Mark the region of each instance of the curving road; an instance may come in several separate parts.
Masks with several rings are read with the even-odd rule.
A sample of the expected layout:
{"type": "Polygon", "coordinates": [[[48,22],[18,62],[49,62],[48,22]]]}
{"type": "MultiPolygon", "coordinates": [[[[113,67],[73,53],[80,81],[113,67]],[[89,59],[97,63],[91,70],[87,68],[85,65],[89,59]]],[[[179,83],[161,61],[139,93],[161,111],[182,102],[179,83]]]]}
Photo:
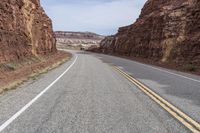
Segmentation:
{"type": "Polygon", "coordinates": [[[122,58],[100,54],[95,54],[95,56],[99,58],[104,62],[113,64],[119,67],[126,72],[131,75],[156,92],[182,110],[187,114],[197,121],[200,122],[200,76],[193,75],[175,71],[162,68],[144,64],[122,58]]]}
{"type": "Polygon", "coordinates": [[[183,133],[189,132],[189,130],[153,101],[135,86],[121,75],[108,64],[112,63],[132,75],[157,92],[165,98],[182,109],[195,119],[199,121],[199,114],[200,110],[199,101],[199,87],[200,85],[198,77],[191,75],[187,75],[163,69],[161,71],[150,66],[139,64],[136,62],[116,57],[98,54],[87,53],[78,51],[70,51],[75,55],[72,59],[58,68],[53,70],[46,74],[42,75],[35,81],[29,81],[15,90],[7,92],[0,96],[0,131],[4,133],[134,133],[146,132],[151,133],[166,133],[170,132],[183,133]]]}

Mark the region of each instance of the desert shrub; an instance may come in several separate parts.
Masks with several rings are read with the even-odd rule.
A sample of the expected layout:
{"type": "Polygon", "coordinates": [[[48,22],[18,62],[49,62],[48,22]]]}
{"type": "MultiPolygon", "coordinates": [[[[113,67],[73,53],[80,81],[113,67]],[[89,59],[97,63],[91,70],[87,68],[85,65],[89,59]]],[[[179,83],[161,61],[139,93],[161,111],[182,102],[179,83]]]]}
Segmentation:
{"type": "Polygon", "coordinates": [[[187,64],[183,66],[184,70],[193,72],[197,70],[197,67],[193,64],[187,64]]]}
{"type": "Polygon", "coordinates": [[[12,63],[7,63],[9,64],[4,64],[4,67],[9,70],[12,71],[16,70],[17,67],[16,64],[12,63]]]}

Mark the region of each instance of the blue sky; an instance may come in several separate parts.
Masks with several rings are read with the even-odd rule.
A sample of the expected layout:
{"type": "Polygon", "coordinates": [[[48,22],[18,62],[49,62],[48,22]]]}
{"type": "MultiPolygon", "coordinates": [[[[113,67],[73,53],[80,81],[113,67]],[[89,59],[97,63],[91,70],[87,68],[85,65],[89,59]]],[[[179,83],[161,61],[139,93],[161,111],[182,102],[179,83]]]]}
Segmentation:
{"type": "Polygon", "coordinates": [[[146,0],[41,0],[41,3],[49,17],[51,18],[53,22],[53,26],[55,31],[88,31],[93,32],[104,35],[109,35],[117,33],[118,27],[125,26],[131,24],[137,19],[146,0]]]}

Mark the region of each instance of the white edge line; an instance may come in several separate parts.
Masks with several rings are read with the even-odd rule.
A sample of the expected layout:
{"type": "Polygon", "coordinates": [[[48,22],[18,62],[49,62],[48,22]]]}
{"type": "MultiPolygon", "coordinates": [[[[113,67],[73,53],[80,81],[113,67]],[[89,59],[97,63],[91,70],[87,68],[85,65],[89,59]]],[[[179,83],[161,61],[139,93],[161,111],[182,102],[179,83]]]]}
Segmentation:
{"type": "Polygon", "coordinates": [[[160,71],[163,72],[177,76],[190,80],[195,81],[200,83],[200,80],[198,80],[191,78],[178,74],[172,72],[166,71],[168,70],[163,70],[155,67],[146,65],[141,63],[136,62],[137,64],[141,64],[141,65],[155,69],[160,71]]]}
{"type": "Polygon", "coordinates": [[[77,60],[78,56],[76,56],[74,61],[73,62],[60,76],[48,86],[33,99],[22,108],[10,118],[0,126],[0,132],[1,132],[8,126],[17,118],[25,111],[35,102],[46,92],[62,77],[68,72],[75,63],[77,60]]]}
{"type": "MultiPolygon", "coordinates": [[[[137,64],[142,65],[146,67],[152,68],[156,70],[158,70],[162,72],[163,72],[177,76],[190,80],[200,83],[200,80],[195,79],[191,78],[178,74],[171,72],[170,72],[167,70],[163,70],[156,67],[150,66],[152,65],[148,65],[141,63],[140,63],[136,61],[130,60],[137,64]]],[[[126,60],[127,60],[129,59],[124,59],[126,60]]],[[[125,58],[121,58],[123,59],[125,58]]]]}
{"type": "MultiPolygon", "coordinates": [[[[200,80],[195,79],[191,78],[178,74],[172,72],[166,71],[168,70],[164,70],[154,67],[150,66],[146,66],[157,70],[158,70],[162,72],[163,72],[177,76],[187,79],[198,82],[200,83],[200,80]]],[[[143,65],[144,65],[144,64],[143,63],[143,65]]]]}
{"type": "MultiPolygon", "coordinates": [[[[130,60],[137,64],[145,66],[151,68],[158,70],[162,72],[163,72],[177,76],[190,80],[200,83],[200,80],[199,80],[192,78],[187,77],[182,75],[171,72],[167,71],[169,70],[164,70],[154,67],[150,65],[147,65],[142,63],[136,62],[138,61],[130,60]]],[[[121,58],[127,60],[129,59],[121,58]]],[[[113,56],[111,57],[115,57],[117,56],[113,56]]],[[[117,57],[120,58],[122,57],[117,57]]]]}

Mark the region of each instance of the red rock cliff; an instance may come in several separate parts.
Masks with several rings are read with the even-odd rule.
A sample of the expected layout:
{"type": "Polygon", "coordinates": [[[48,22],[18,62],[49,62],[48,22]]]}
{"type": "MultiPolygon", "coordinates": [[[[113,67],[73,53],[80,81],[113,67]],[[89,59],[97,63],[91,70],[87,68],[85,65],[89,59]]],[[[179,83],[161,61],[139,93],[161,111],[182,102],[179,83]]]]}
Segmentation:
{"type": "Polygon", "coordinates": [[[8,62],[11,61],[19,59],[25,57],[34,55],[35,56],[43,55],[49,53],[56,52],[56,47],[54,34],[52,29],[52,25],[51,21],[45,13],[43,9],[40,5],[40,1],[38,0],[1,0],[0,5],[0,63],[8,62]]]}
{"type": "Polygon", "coordinates": [[[166,62],[181,63],[191,63],[200,65],[200,0],[148,0],[143,8],[140,16],[135,23],[129,26],[120,28],[117,34],[113,37],[108,37],[102,41],[101,46],[102,52],[136,57],[140,57],[150,59],[157,61],[166,62]]]}

